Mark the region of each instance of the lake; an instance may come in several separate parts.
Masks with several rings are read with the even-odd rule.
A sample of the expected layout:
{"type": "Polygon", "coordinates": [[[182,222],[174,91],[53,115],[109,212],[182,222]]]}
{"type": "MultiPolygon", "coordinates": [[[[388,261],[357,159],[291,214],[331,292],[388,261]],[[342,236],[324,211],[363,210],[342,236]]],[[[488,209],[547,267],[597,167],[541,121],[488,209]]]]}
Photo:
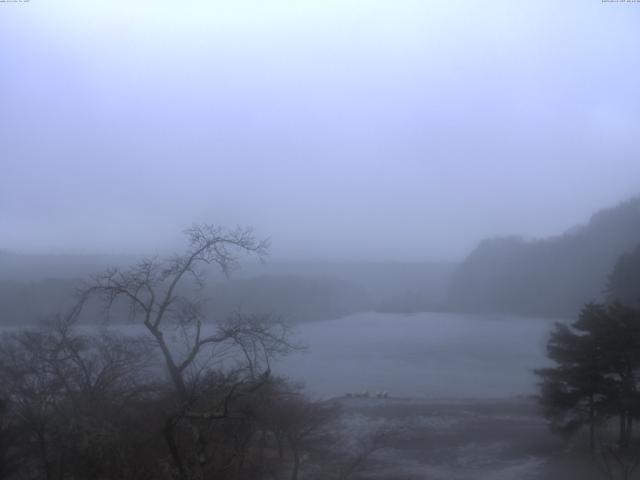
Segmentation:
{"type": "MultiPolygon", "coordinates": [[[[304,381],[308,392],[320,398],[368,391],[372,394],[386,391],[390,396],[438,399],[488,399],[536,393],[536,377],[532,370],[551,364],[545,356],[545,346],[554,322],[559,320],[501,315],[460,314],[446,313],[386,314],[369,312],[351,315],[339,319],[298,324],[294,329],[296,342],[306,346],[306,351],[292,354],[273,363],[272,370],[276,374],[304,381]]],[[[140,324],[115,327],[134,334],[147,334],[140,324]]]]}
{"type": "Polygon", "coordinates": [[[536,378],[532,370],[550,364],[545,357],[545,345],[554,320],[497,315],[468,315],[444,313],[391,314],[361,313],[335,320],[303,324],[297,327],[297,337],[307,348],[307,352],[297,353],[277,362],[273,371],[297,379],[304,379],[309,392],[321,397],[368,391],[372,394],[383,390],[394,396],[441,398],[488,398],[532,394],[536,392],[536,378]]]}

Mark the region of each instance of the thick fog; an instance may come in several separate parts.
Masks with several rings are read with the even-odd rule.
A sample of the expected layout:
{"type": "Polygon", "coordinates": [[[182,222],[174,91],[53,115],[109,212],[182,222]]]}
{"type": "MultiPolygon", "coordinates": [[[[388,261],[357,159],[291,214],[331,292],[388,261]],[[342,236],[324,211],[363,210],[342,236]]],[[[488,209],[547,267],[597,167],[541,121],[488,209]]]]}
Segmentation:
{"type": "Polygon", "coordinates": [[[537,237],[555,234],[587,220],[593,211],[632,196],[640,185],[640,62],[640,6],[630,3],[590,1],[481,2],[441,1],[244,1],[236,2],[112,1],[35,1],[0,4],[0,248],[14,252],[124,253],[156,251],[179,241],[181,229],[196,221],[254,226],[259,234],[272,238],[272,255],[279,258],[460,259],[483,237],[511,233],[537,237]]]}
{"type": "Polygon", "coordinates": [[[640,449],[640,0],[0,0],[0,479],[101,480],[371,480],[375,479],[586,480],[639,478],[640,449]]]}

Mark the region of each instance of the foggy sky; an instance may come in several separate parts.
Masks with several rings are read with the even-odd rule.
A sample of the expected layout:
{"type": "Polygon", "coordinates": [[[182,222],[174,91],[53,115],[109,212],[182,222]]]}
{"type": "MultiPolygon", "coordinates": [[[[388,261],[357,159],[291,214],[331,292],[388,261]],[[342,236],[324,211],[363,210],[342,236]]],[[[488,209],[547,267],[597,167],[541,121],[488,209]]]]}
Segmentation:
{"type": "Polygon", "coordinates": [[[640,192],[640,3],[603,3],[599,0],[561,1],[261,0],[215,1],[35,1],[0,5],[0,249],[28,252],[147,252],[166,247],[179,239],[181,229],[196,221],[254,226],[260,235],[271,237],[275,257],[418,259],[456,259],[465,255],[481,237],[512,233],[538,237],[557,233],[587,220],[591,212],[640,192]]]}

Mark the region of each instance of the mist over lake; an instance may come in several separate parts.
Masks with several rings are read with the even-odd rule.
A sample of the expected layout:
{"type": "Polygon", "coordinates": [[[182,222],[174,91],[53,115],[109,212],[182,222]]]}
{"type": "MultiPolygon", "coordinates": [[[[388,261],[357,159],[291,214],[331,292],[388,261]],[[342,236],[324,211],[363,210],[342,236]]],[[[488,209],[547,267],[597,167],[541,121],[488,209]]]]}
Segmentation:
{"type": "MultiPolygon", "coordinates": [[[[394,397],[459,400],[499,398],[537,394],[537,379],[532,370],[550,365],[545,350],[551,328],[555,322],[567,323],[566,319],[540,318],[501,314],[471,314],[424,312],[410,314],[363,312],[336,319],[303,323],[293,326],[292,340],[302,348],[274,361],[271,367],[274,375],[281,375],[302,383],[311,394],[324,399],[339,396],[368,394],[372,397],[384,392],[394,397]]],[[[89,332],[114,330],[132,335],[145,334],[141,325],[115,325],[106,327],[86,326],[81,330],[89,332]]],[[[176,351],[180,351],[181,339],[179,332],[169,334],[176,351]]],[[[203,332],[209,332],[212,328],[206,325],[203,332]]]]}
{"type": "Polygon", "coordinates": [[[640,0],[191,0],[54,0],[0,0],[0,435],[0,480],[640,480],[640,0]]]}
{"type": "Polygon", "coordinates": [[[532,370],[548,365],[544,350],[549,330],[555,320],[498,315],[451,314],[447,313],[383,314],[369,312],[361,313],[330,321],[304,324],[297,327],[297,336],[309,349],[303,353],[295,353],[275,364],[274,369],[295,379],[304,379],[308,389],[322,397],[369,391],[372,395],[385,391],[390,395],[406,397],[459,398],[490,398],[518,395],[528,395],[536,392],[536,379],[532,370]]]}

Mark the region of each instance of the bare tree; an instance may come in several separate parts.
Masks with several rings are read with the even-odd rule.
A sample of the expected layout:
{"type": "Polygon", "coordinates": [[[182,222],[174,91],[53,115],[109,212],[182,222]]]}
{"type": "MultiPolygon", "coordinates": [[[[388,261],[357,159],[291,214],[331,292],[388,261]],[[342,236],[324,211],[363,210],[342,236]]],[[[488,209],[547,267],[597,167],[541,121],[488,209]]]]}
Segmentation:
{"type": "Polygon", "coordinates": [[[591,457],[595,466],[601,475],[609,480],[627,480],[634,478],[634,474],[640,464],[640,443],[635,439],[631,439],[628,444],[622,445],[612,437],[609,427],[609,422],[605,420],[600,422],[596,430],[595,441],[595,445],[591,450],[591,457]]]}
{"type": "Polygon", "coordinates": [[[337,480],[347,480],[355,478],[367,468],[371,462],[371,458],[376,452],[389,446],[398,435],[399,431],[391,427],[385,426],[379,426],[378,428],[358,439],[354,449],[349,453],[344,456],[338,466],[337,480]]]}
{"type": "Polygon", "coordinates": [[[12,434],[9,452],[4,449],[3,454],[22,458],[19,464],[8,465],[16,477],[56,479],[93,477],[98,471],[105,476],[109,470],[115,477],[123,478],[123,472],[130,471],[137,463],[132,461],[132,441],[124,441],[128,421],[125,414],[134,410],[136,403],[148,397],[152,379],[149,370],[149,342],[141,338],[119,335],[115,332],[87,335],[77,333],[64,321],[39,328],[7,333],[0,338],[0,391],[4,401],[4,418],[12,434]]]}
{"type": "Polygon", "coordinates": [[[201,295],[205,284],[205,275],[208,266],[218,267],[226,276],[236,267],[242,255],[252,254],[261,259],[267,254],[268,242],[257,240],[250,229],[228,230],[210,225],[196,225],[185,231],[189,245],[183,254],[164,259],[157,257],[148,258],[126,269],[110,269],[97,276],[80,290],[78,304],[72,313],[72,318],[77,318],[86,302],[93,297],[99,297],[108,314],[116,302],[123,302],[127,307],[130,320],[142,324],[157,346],[175,390],[177,406],[165,421],[164,436],[180,478],[204,478],[208,461],[214,455],[208,447],[205,433],[207,422],[230,417],[232,399],[255,391],[270,374],[270,359],[287,352],[295,347],[289,340],[289,330],[286,325],[269,317],[236,315],[221,320],[206,322],[202,306],[205,300],[201,295]],[[216,395],[202,395],[202,382],[207,379],[208,366],[225,361],[232,366],[234,382],[216,395]],[[180,426],[192,433],[192,448],[179,450],[176,429],[180,426]],[[183,452],[193,449],[195,455],[183,452]]]}
{"type": "Polygon", "coordinates": [[[164,259],[155,256],[124,269],[110,269],[87,282],[79,292],[79,302],[69,316],[38,328],[6,334],[0,340],[0,474],[12,478],[45,478],[49,480],[72,480],[90,478],[140,480],[162,479],[199,480],[206,478],[233,479],[264,478],[265,471],[293,467],[297,473],[312,430],[321,430],[323,409],[304,400],[299,392],[271,376],[271,360],[297,347],[289,341],[289,328],[283,323],[267,316],[238,314],[208,322],[203,307],[206,269],[212,265],[228,275],[243,254],[265,255],[267,244],[256,240],[248,229],[228,231],[204,225],[187,230],[188,245],[184,254],[164,259]],[[128,319],[142,327],[142,335],[132,335],[113,329],[83,331],[76,324],[87,302],[98,299],[108,315],[125,311],[128,319]],[[263,415],[266,403],[279,412],[285,428],[274,428],[274,432],[292,455],[264,461],[263,439],[271,424],[263,415]]]}

